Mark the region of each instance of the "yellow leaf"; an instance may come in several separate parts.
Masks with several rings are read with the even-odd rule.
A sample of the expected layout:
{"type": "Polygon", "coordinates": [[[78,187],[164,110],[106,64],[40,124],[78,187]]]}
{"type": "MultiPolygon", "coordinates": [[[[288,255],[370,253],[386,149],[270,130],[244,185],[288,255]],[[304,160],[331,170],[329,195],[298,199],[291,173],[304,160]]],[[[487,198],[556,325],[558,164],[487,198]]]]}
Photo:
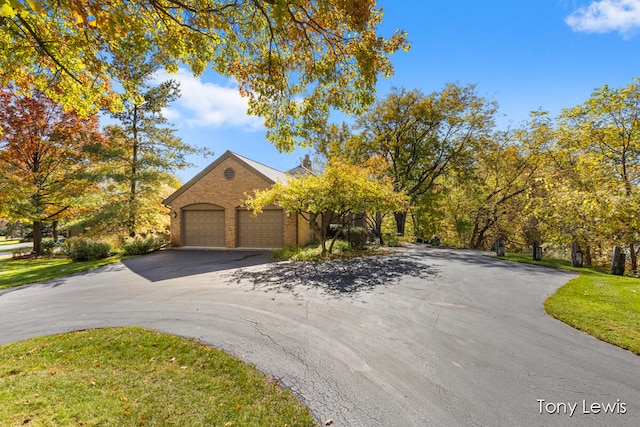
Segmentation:
{"type": "Polygon", "coordinates": [[[16,11],[8,4],[6,3],[2,5],[2,8],[0,8],[0,17],[7,17],[12,18],[16,15],[16,11]]]}
{"type": "Polygon", "coordinates": [[[73,10],[72,15],[75,21],[73,22],[77,25],[84,23],[84,19],[81,15],[74,11],[73,10]]]}

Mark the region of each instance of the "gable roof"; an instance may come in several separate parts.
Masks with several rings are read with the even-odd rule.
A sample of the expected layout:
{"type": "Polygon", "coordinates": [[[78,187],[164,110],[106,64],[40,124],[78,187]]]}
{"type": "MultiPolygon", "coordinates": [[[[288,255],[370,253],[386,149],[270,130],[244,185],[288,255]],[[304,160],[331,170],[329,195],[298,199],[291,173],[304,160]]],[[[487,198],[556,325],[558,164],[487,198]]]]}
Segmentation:
{"type": "Polygon", "coordinates": [[[176,198],[182,194],[197,182],[221,164],[225,159],[232,158],[242,164],[259,176],[272,184],[279,181],[284,183],[286,180],[286,174],[277,170],[228,150],[208,166],[168,197],[161,202],[168,207],[176,198]]]}

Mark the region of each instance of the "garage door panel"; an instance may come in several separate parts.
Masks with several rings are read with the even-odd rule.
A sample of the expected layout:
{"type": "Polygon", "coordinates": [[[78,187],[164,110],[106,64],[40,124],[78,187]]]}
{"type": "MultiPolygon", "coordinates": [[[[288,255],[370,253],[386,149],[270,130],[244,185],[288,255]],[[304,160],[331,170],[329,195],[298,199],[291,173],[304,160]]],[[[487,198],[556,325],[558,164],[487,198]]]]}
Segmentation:
{"type": "Polygon", "coordinates": [[[238,247],[265,248],[279,248],[283,246],[284,238],[283,234],[284,228],[284,212],[280,209],[271,209],[265,210],[254,218],[250,211],[242,210],[238,210],[238,247]]]}
{"type": "Polygon", "coordinates": [[[183,213],[183,231],[184,235],[183,244],[185,246],[220,247],[225,247],[224,224],[224,210],[185,210],[183,213]]]}

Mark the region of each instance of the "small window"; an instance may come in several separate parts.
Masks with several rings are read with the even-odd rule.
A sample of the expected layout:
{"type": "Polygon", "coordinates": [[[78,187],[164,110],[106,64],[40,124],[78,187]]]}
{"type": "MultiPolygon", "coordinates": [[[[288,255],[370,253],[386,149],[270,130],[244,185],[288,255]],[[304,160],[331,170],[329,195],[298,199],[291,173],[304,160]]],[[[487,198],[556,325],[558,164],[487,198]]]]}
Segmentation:
{"type": "Polygon", "coordinates": [[[224,170],[224,175],[227,180],[231,180],[234,179],[235,175],[235,172],[233,168],[228,168],[224,170]]]}

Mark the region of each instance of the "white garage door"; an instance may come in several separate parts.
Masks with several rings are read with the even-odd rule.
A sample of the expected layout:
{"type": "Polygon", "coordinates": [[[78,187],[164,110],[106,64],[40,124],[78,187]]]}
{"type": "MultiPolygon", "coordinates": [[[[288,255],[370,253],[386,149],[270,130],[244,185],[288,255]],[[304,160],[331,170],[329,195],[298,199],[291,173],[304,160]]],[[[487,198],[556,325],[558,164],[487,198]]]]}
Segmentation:
{"type": "Polygon", "coordinates": [[[237,216],[238,220],[237,224],[238,228],[238,246],[250,248],[281,248],[284,244],[284,211],[281,209],[266,209],[254,218],[251,211],[245,210],[238,210],[237,216]]]}
{"type": "Polygon", "coordinates": [[[191,207],[184,208],[182,217],[183,227],[183,246],[221,247],[225,246],[224,210],[220,208],[214,208],[213,205],[200,205],[191,207]]]}

